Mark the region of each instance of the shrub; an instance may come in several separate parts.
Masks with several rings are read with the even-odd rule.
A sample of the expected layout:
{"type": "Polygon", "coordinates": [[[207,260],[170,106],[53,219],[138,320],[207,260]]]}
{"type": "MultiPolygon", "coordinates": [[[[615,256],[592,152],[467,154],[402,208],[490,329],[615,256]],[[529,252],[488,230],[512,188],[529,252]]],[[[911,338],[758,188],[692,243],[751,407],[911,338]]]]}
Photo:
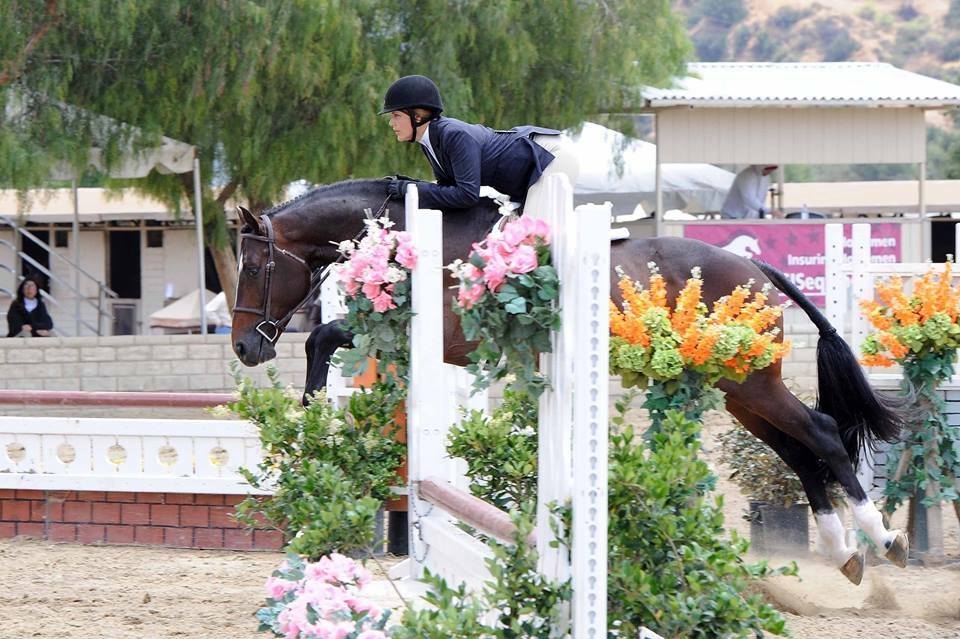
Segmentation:
{"type": "Polygon", "coordinates": [[[554,636],[551,629],[559,615],[561,603],[570,599],[569,583],[558,585],[548,581],[537,570],[538,555],[535,549],[526,545],[525,540],[533,529],[534,509],[528,508],[512,516],[518,530],[512,546],[489,541],[494,556],[486,562],[492,577],[480,593],[469,593],[464,586],[452,589],[443,579],[427,573],[424,580],[432,587],[424,599],[431,607],[418,610],[407,608],[399,625],[391,629],[391,639],[547,639],[554,636]],[[490,611],[496,611],[496,618],[489,620],[490,611]]]}
{"type": "Polygon", "coordinates": [[[760,61],[771,61],[777,58],[780,51],[779,43],[766,31],[762,31],[756,34],[752,48],[753,57],[760,61]]]}
{"type": "Polygon", "coordinates": [[[790,29],[794,25],[801,20],[813,14],[814,10],[812,7],[798,8],[787,6],[781,6],[769,20],[769,23],[778,28],[784,30],[790,29]]]}
{"type": "Polygon", "coordinates": [[[960,36],[955,36],[945,42],[939,52],[939,59],[943,62],[952,62],[960,60],[960,36]]]}
{"type": "Polygon", "coordinates": [[[729,466],[731,470],[730,479],[736,483],[748,499],[786,507],[806,502],[806,496],[799,478],[774,452],[770,447],[739,425],[719,435],[720,443],[721,461],[729,466]]]}
{"type": "Polygon", "coordinates": [[[465,474],[470,480],[470,492],[503,510],[510,510],[535,501],[537,492],[537,432],[538,420],[537,403],[526,395],[506,390],[502,405],[489,418],[481,411],[470,411],[461,422],[450,429],[447,451],[451,456],[466,460],[468,468],[465,474]]]}
{"type": "Polygon", "coordinates": [[[730,27],[738,23],[747,16],[747,10],[743,0],[700,0],[694,10],[694,16],[707,18],[718,25],[730,27]]]}
{"type": "Polygon", "coordinates": [[[874,21],[877,16],[877,11],[874,5],[870,4],[866,4],[859,9],[855,14],[862,19],[870,22],[874,21]]]}
{"type": "Polygon", "coordinates": [[[738,27],[733,36],[733,46],[734,56],[739,57],[746,49],[752,36],[750,28],[744,25],[739,27],[738,27]]]}
{"type": "MultiPolygon", "coordinates": [[[[777,574],[795,574],[796,566],[772,571],[765,562],[747,565],[741,557],[750,546],[746,540],[724,530],[721,499],[711,499],[701,493],[701,486],[710,483],[711,474],[706,464],[697,458],[700,425],[673,411],[648,450],[628,426],[610,438],[609,541],[608,615],[612,623],[619,621],[619,637],[636,637],[642,624],[666,637],[727,637],[785,633],[785,620],[759,595],[750,595],[748,586],[755,580],[777,574]]],[[[620,404],[619,422],[622,426],[625,407],[620,404]]]]}
{"type": "Polygon", "coordinates": [[[726,57],[727,51],[727,43],[726,34],[708,29],[703,29],[692,36],[692,41],[694,45],[697,56],[700,61],[709,62],[721,61],[726,57]]]}
{"type": "Polygon", "coordinates": [[[366,549],[373,542],[376,513],[396,482],[396,472],[405,452],[404,446],[393,440],[393,416],[400,392],[392,385],[378,385],[367,394],[355,394],[345,412],[337,409],[321,398],[302,408],[297,393],[281,388],[275,368],[267,370],[272,386],[258,389],[247,379],[238,380],[239,399],[228,407],[239,417],[248,420],[258,428],[263,456],[256,469],[241,468],[240,472],[253,488],[273,491],[267,497],[249,497],[237,506],[237,520],[250,526],[263,522],[284,533],[290,551],[314,559],[333,552],[351,553],[366,549]]]}

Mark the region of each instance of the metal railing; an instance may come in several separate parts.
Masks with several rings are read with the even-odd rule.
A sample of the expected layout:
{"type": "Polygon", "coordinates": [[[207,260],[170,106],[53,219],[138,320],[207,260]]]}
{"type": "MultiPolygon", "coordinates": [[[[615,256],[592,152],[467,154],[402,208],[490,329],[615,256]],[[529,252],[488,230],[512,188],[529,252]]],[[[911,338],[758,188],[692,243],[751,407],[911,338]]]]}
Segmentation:
{"type": "MultiPolygon", "coordinates": [[[[82,325],[98,336],[104,335],[104,319],[108,320],[107,326],[112,326],[113,316],[107,299],[118,299],[118,294],[80,266],[68,258],[55,251],[45,242],[7,216],[0,216],[0,223],[8,226],[17,234],[30,240],[55,258],[67,265],[72,271],[81,275],[97,287],[96,301],[84,295],[76,286],[56,275],[48,268],[10,242],[0,238],[0,245],[8,247],[14,255],[28,263],[32,268],[46,276],[49,281],[55,282],[73,293],[75,299],[79,301],[74,315],[78,327],[82,325]],[[82,304],[96,310],[96,327],[79,315],[82,304]]],[[[63,307],[56,298],[41,289],[40,294],[44,300],[59,308],[63,307]]],[[[15,271],[6,265],[0,264],[1,269],[16,275],[15,271]]],[[[22,275],[17,280],[23,280],[22,275]]]]}

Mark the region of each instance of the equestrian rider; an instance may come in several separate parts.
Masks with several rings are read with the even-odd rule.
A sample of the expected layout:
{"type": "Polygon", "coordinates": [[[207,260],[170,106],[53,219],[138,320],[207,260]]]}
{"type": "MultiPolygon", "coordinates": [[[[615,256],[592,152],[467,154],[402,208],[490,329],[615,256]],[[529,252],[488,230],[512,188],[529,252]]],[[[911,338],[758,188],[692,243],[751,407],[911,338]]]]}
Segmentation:
{"type": "MultiPolygon", "coordinates": [[[[443,106],[439,90],[434,82],[425,76],[412,75],[400,78],[387,89],[380,115],[390,113],[389,122],[399,141],[419,143],[434,172],[436,183],[418,183],[420,205],[425,208],[442,209],[467,209],[477,204],[481,185],[490,187],[525,205],[528,211],[541,211],[540,200],[545,176],[555,173],[565,173],[573,186],[580,166],[573,151],[557,130],[528,125],[502,131],[442,116],[443,106]]],[[[393,198],[402,198],[410,181],[402,178],[393,178],[388,190],[393,198]]]]}

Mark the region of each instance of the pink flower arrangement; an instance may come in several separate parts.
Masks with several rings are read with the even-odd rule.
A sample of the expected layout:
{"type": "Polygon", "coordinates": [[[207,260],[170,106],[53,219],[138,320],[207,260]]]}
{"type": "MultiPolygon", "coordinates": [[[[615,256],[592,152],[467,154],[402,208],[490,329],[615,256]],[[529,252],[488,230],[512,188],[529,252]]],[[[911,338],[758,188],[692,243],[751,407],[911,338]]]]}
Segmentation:
{"type": "Polygon", "coordinates": [[[271,630],[275,636],[289,639],[387,639],[384,629],[389,615],[373,602],[360,596],[360,590],[371,581],[371,573],[358,563],[342,555],[335,553],[314,562],[306,562],[291,555],[266,582],[267,604],[257,614],[262,630],[271,630]]]}
{"type": "Polygon", "coordinates": [[[469,262],[455,262],[449,267],[460,280],[457,302],[461,308],[470,309],[489,291],[496,294],[508,277],[529,273],[540,266],[537,248],[550,244],[550,230],[548,224],[540,219],[522,217],[517,220],[506,224],[502,230],[491,232],[481,243],[474,243],[469,262]]]}
{"type": "Polygon", "coordinates": [[[390,230],[394,223],[384,219],[367,220],[367,232],[359,242],[346,241],[339,244],[339,250],[347,259],[334,269],[338,282],[348,297],[355,298],[361,294],[372,303],[374,312],[383,313],[398,307],[394,298],[397,283],[408,280],[409,272],[417,264],[417,254],[408,232],[390,230]]]}

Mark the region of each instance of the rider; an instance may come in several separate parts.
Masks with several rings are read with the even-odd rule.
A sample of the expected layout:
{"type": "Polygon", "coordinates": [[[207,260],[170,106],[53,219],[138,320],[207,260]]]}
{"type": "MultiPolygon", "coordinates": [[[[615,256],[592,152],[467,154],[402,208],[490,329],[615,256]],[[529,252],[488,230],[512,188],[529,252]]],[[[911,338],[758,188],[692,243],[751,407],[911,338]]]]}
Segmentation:
{"type": "MultiPolygon", "coordinates": [[[[466,209],[478,203],[481,185],[488,186],[525,205],[528,211],[540,210],[540,199],[544,176],[554,173],[565,173],[573,186],[580,166],[573,151],[557,130],[528,125],[516,127],[506,131],[497,131],[478,124],[471,124],[441,115],[444,108],[437,85],[426,76],[413,75],[400,78],[387,89],[380,115],[390,113],[389,122],[399,141],[419,143],[433,170],[437,183],[418,183],[419,201],[424,208],[447,209],[466,209]]],[[[393,198],[402,198],[410,181],[399,177],[393,178],[388,190],[393,198]]]]}

